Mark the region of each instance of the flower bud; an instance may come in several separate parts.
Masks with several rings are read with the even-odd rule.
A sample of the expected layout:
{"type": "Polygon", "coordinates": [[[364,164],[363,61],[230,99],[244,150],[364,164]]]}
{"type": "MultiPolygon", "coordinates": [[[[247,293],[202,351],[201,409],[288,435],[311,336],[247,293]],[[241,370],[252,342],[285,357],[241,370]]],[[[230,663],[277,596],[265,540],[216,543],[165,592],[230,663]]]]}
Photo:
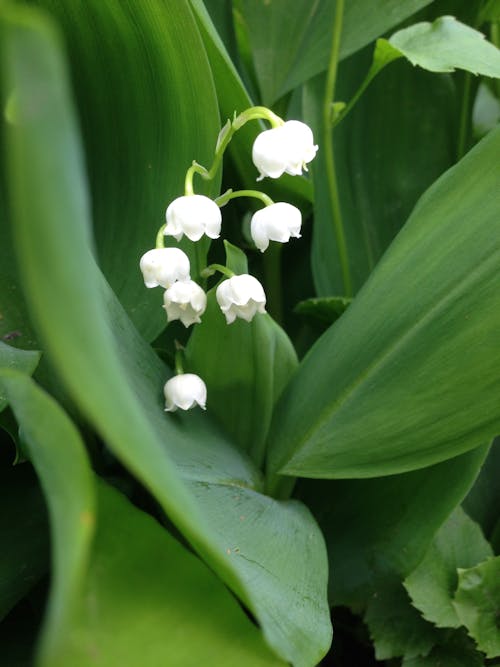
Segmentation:
{"type": "Polygon", "coordinates": [[[250,322],[256,313],[265,313],[266,297],[262,286],[256,278],[247,274],[242,274],[230,278],[224,281],[217,287],[216,294],[217,301],[222,311],[226,318],[227,324],[231,324],[238,317],[250,322]]]}
{"type": "Polygon", "coordinates": [[[278,127],[267,130],[259,134],[253,143],[252,157],[254,164],[260,172],[257,180],[261,180],[266,176],[273,178],[278,178],[284,173],[295,175],[301,175],[304,168],[307,172],[306,164],[310,162],[315,157],[318,147],[314,142],[312,131],[306,124],[295,120],[291,120],[278,127]]]}
{"type": "Polygon", "coordinates": [[[300,210],[291,204],[283,202],[279,202],[268,206],[259,210],[252,216],[251,223],[251,236],[257,248],[263,252],[267,249],[270,240],[283,243],[289,241],[290,237],[300,238],[300,233],[302,218],[300,210]]]}
{"type": "Polygon", "coordinates": [[[188,410],[198,405],[203,409],[206,407],[207,389],[203,380],[198,375],[187,373],[177,375],[168,380],[164,387],[165,402],[165,411],[173,412],[179,408],[183,410],[188,410]]]}
{"type": "Polygon", "coordinates": [[[161,286],[167,289],[177,280],[185,281],[190,279],[190,264],[188,256],[181,250],[177,248],[158,248],[147,251],[140,259],[140,266],[146,287],[150,288],[161,286]]]}
{"type": "Polygon", "coordinates": [[[207,299],[206,295],[202,288],[195,282],[191,280],[185,281],[178,281],[168,288],[164,294],[164,307],[166,311],[169,322],[179,319],[186,328],[195,323],[200,323],[200,317],[206,309],[207,299]]]}
{"type": "Polygon", "coordinates": [[[195,195],[180,196],[171,202],[166,211],[166,226],[164,230],[164,235],[173,236],[178,242],[185,235],[192,241],[198,241],[205,234],[214,240],[220,236],[222,218],[220,210],[216,203],[211,199],[203,195],[195,195]]]}

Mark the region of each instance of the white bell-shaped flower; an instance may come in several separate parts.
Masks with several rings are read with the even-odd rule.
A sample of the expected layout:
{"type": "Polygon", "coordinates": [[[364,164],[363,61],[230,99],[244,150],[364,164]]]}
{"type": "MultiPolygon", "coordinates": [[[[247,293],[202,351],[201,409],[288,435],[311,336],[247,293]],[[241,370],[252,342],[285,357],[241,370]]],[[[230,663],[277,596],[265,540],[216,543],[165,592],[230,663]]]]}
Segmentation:
{"type": "Polygon", "coordinates": [[[288,242],[291,237],[300,238],[300,231],[302,222],[302,218],[300,210],[291,204],[284,202],[279,202],[268,206],[259,210],[252,216],[251,223],[251,236],[257,248],[263,252],[267,249],[270,240],[283,243],[288,242]]]}
{"type": "Polygon", "coordinates": [[[168,380],[164,387],[165,402],[165,411],[173,412],[179,408],[183,410],[188,410],[198,405],[205,410],[207,397],[207,389],[205,383],[198,375],[186,373],[177,375],[168,380]]]}
{"type": "Polygon", "coordinates": [[[177,280],[185,281],[190,279],[190,264],[188,256],[181,250],[177,248],[158,248],[147,251],[140,259],[140,266],[146,287],[150,288],[161,286],[167,289],[177,280]]]}
{"type": "Polygon", "coordinates": [[[169,322],[179,319],[186,328],[195,323],[201,323],[200,317],[205,311],[207,303],[207,298],[205,292],[195,281],[190,280],[186,281],[176,281],[164,294],[164,307],[167,313],[169,322]]]}
{"type": "Polygon", "coordinates": [[[295,175],[301,175],[303,169],[307,171],[307,164],[314,159],[318,148],[314,143],[312,130],[302,121],[290,120],[279,126],[260,133],[254,141],[252,152],[252,159],[260,174],[257,180],[261,180],[266,176],[273,178],[278,178],[284,173],[295,175]]]}
{"type": "Polygon", "coordinates": [[[220,209],[212,199],[203,195],[194,194],[180,197],[171,202],[166,211],[166,225],[163,233],[168,236],[173,236],[178,242],[185,235],[192,241],[198,241],[205,234],[214,240],[220,236],[222,218],[220,209]]]}
{"type": "Polygon", "coordinates": [[[217,301],[229,325],[237,318],[241,318],[250,322],[256,313],[265,313],[266,296],[263,288],[260,282],[253,276],[246,274],[242,274],[230,278],[224,281],[217,287],[216,294],[217,301]]]}

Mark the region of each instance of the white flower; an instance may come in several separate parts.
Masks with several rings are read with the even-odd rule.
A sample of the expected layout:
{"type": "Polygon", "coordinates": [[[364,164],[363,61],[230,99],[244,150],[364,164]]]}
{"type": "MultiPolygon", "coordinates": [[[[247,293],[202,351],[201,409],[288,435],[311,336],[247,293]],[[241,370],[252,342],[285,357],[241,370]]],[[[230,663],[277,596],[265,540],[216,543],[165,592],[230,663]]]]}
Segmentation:
{"type": "Polygon", "coordinates": [[[216,203],[211,199],[203,195],[189,195],[180,197],[171,202],[166,211],[166,220],[167,224],[164,230],[164,234],[174,237],[178,242],[185,235],[192,241],[198,241],[205,234],[214,240],[220,236],[222,218],[220,210],[216,203]]]}
{"type": "Polygon", "coordinates": [[[200,317],[206,309],[207,299],[206,295],[202,288],[194,281],[190,280],[186,281],[176,281],[164,294],[164,307],[167,313],[169,322],[179,318],[186,328],[195,323],[200,323],[200,317]]]}
{"type": "Polygon", "coordinates": [[[260,174],[257,180],[261,180],[266,176],[273,178],[278,178],[285,172],[292,175],[301,175],[304,168],[307,172],[306,164],[313,160],[319,147],[314,144],[313,134],[311,130],[306,124],[299,121],[292,120],[286,122],[282,125],[260,133],[254,141],[252,153],[252,159],[260,174]]]}
{"type": "Polygon", "coordinates": [[[158,286],[168,288],[177,280],[190,280],[190,264],[188,256],[181,250],[177,248],[158,248],[150,250],[143,255],[140,260],[140,268],[143,274],[144,280],[146,287],[151,288],[158,286]]]}
{"type": "Polygon", "coordinates": [[[164,410],[173,412],[179,408],[183,410],[188,410],[198,405],[203,409],[206,407],[207,389],[203,380],[198,375],[188,373],[177,375],[168,380],[164,387],[164,393],[166,401],[164,410]]]}
{"type": "Polygon", "coordinates": [[[227,323],[230,324],[238,317],[250,322],[256,313],[265,313],[266,297],[262,286],[256,278],[247,274],[242,274],[230,278],[224,281],[217,287],[216,294],[217,301],[222,311],[226,318],[227,323]]]}
{"type": "Polygon", "coordinates": [[[291,204],[283,202],[279,202],[268,206],[259,210],[252,216],[251,223],[251,236],[257,248],[264,252],[268,247],[270,240],[283,243],[289,241],[290,237],[300,238],[300,233],[302,218],[300,210],[291,204]]]}

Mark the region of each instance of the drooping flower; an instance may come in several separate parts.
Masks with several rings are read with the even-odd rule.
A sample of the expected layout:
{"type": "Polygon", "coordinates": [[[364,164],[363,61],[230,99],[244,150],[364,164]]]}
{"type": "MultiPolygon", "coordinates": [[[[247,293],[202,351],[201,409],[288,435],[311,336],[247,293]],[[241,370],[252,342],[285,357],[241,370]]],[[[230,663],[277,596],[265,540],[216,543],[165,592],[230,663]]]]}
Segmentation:
{"type": "Polygon", "coordinates": [[[207,397],[207,389],[203,380],[197,375],[188,373],[177,375],[168,380],[164,387],[165,402],[165,411],[173,412],[178,409],[188,410],[198,405],[205,410],[207,397]]]}
{"type": "Polygon", "coordinates": [[[167,313],[169,322],[178,319],[183,323],[186,328],[195,323],[200,323],[200,317],[206,309],[207,299],[206,295],[202,288],[195,282],[191,280],[185,281],[176,281],[164,294],[164,307],[167,313]]]}
{"type": "Polygon", "coordinates": [[[220,236],[222,218],[220,209],[212,199],[203,195],[194,194],[180,197],[171,202],[166,211],[166,225],[163,233],[168,236],[173,236],[178,242],[185,235],[192,241],[198,241],[205,234],[214,240],[220,236]]]}
{"type": "Polygon", "coordinates": [[[177,248],[158,248],[147,251],[140,259],[140,266],[146,287],[150,288],[161,286],[167,289],[177,280],[185,281],[190,279],[190,264],[188,256],[181,250],[177,248]]]}
{"type": "Polygon", "coordinates": [[[290,120],[280,126],[264,131],[258,135],[254,142],[252,152],[252,159],[259,172],[259,181],[267,176],[271,178],[278,178],[284,173],[295,175],[301,175],[303,169],[307,171],[307,164],[314,159],[318,148],[314,143],[312,130],[302,121],[290,120]]]}
{"type": "Polygon", "coordinates": [[[270,240],[283,243],[288,242],[291,237],[300,238],[300,233],[302,218],[300,210],[291,204],[284,202],[278,202],[265,207],[259,210],[252,216],[251,223],[251,236],[257,248],[263,252],[267,249],[270,240]]]}
{"type": "Polygon", "coordinates": [[[246,274],[234,276],[224,281],[217,287],[216,294],[216,299],[229,325],[237,318],[241,318],[250,322],[256,313],[265,313],[266,296],[263,288],[260,282],[253,276],[246,274]]]}

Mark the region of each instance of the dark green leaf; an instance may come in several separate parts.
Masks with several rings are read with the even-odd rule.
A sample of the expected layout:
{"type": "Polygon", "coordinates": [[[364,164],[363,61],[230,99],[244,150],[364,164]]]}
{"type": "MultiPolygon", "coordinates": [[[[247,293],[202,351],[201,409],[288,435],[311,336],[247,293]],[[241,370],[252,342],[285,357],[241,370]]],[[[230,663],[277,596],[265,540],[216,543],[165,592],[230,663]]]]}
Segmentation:
{"type": "Polygon", "coordinates": [[[436,642],[437,634],[432,625],[423,620],[418,611],[411,605],[409,597],[401,584],[398,582],[386,585],[375,593],[369,602],[365,616],[375,648],[375,655],[378,660],[384,660],[405,655],[408,659],[417,656],[426,656],[436,642]]]}
{"type": "Polygon", "coordinates": [[[424,618],[439,627],[459,627],[461,624],[452,603],[453,595],[457,587],[457,568],[467,568],[475,565],[493,554],[491,547],[484,537],[479,526],[467,516],[461,508],[457,508],[439,530],[424,558],[405,580],[404,585],[415,607],[420,610],[424,618]]]}
{"type": "Polygon", "coordinates": [[[324,334],[300,366],[281,398],[271,432],[270,469],[287,474],[317,477],[365,477],[403,472],[450,458],[494,437],[500,428],[500,349],[497,342],[500,323],[500,200],[497,195],[500,184],[500,129],[490,133],[458,165],[447,172],[423,196],[406,225],[345,315],[324,334]]]}
{"type": "MultiPolygon", "coordinates": [[[[0,341],[0,370],[11,369],[16,370],[31,375],[37,366],[40,359],[40,352],[23,350],[14,348],[0,341]]],[[[7,401],[2,391],[0,389],[0,411],[5,407],[7,401]]]]}
{"type": "MultiPolygon", "coordinates": [[[[187,2],[123,2],[119,0],[73,0],[70,5],[63,0],[38,0],[59,22],[67,45],[92,194],[92,218],[98,257],[104,274],[135,324],[147,340],[153,340],[167,324],[161,306],[161,291],[145,289],[138,265],[141,255],[154,246],[157,231],[164,222],[165,210],[170,201],[183,193],[185,172],[193,160],[210,166],[219,127],[218,109],[212,76],[203,44],[187,2]]],[[[207,194],[218,194],[218,182],[213,183],[207,191],[200,179],[194,185],[207,194]]],[[[191,257],[194,269],[196,261],[193,245],[188,241],[182,245],[191,257]]]]}
{"type": "Polygon", "coordinates": [[[487,452],[487,447],[483,447],[450,460],[418,471],[376,479],[320,481],[303,480],[298,484],[299,495],[315,515],[324,533],[327,543],[331,575],[329,585],[330,601],[336,605],[362,606],[366,604],[368,597],[382,588],[385,581],[401,581],[416,567],[425,554],[435,533],[467,492],[477,476],[487,452]]]}
{"type": "Polygon", "coordinates": [[[321,297],[319,298],[311,298],[300,302],[294,307],[294,312],[312,319],[315,319],[328,324],[331,324],[339,318],[344,312],[352,300],[345,297],[321,297]]]}
{"type": "Polygon", "coordinates": [[[500,656],[500,634],[499,630],[500,606],[500,556],[489,559],[470,569],[458,570],[459,584],[454,600],[455,609],[461,622],[466,628],[469,635],[477,642],[479,649],[485,653],[489,658],[500,656]]]}
{"type": "Polygon", "coordinates": [[[474,643],[463,631],[458,632],[456,631],[443,634],[442,630],[439,635],[439,641],[427,656],[423,657],[405,658],[402,663],[402,667],[484,667],[484,656],[476,650],[474,643]]]}
{"type": "Polygon", "coordinates": [[[13,10],[4,18],[4,60],[8,86],[17,88],[21,111],[19,122],[9,128],[9,159],[10,191],[17,251],[23,260],[23,276],[30,308],[50,355],[76,402],[118,458],[158,500],[167,514],[219,576],[238,594],[261,623],[266,640],[280,656],[300,667],[313,667],[328,649],[331,635],[326,595],[326,556],[321,535],[308,511],[299,506],[300,521],[295,520],[287,504],[271,503],[272,522],[276,529],[297,539],[297,530],[309,539],[309,552],[275,552],[269,538],[260,536],[258,521],[254,526],[253,546],[260,552],[258,560],[230,559],[226,555],[227,541],[233,541],[229,526],[223,540],[218,532],[217,517],[196,500],[189,487],[190,482],[210,483],[223,497],[229,487],[260,488],[260,475],[247,459],[234,449],[210,420],[209,414],[165,415],[162,404],[162,387],[169,374],[134,328],[98,272],[91,253],[89,212],[78,140],[64,66],[51,25],[36,13],[13,10]],[[279,594],[262,584],[269,576],[279,580],[279,594]],[[305,642],[301,630],[304,618],[310,619],[311,629],[305,642]],[[34,105],[33,94],[41,89],[45,105],[34,105]],[[285,581],[278,579],[286,564],[294,574],[285,581]],[[312,553],[317,558],[310,569],[312,553]]]}

